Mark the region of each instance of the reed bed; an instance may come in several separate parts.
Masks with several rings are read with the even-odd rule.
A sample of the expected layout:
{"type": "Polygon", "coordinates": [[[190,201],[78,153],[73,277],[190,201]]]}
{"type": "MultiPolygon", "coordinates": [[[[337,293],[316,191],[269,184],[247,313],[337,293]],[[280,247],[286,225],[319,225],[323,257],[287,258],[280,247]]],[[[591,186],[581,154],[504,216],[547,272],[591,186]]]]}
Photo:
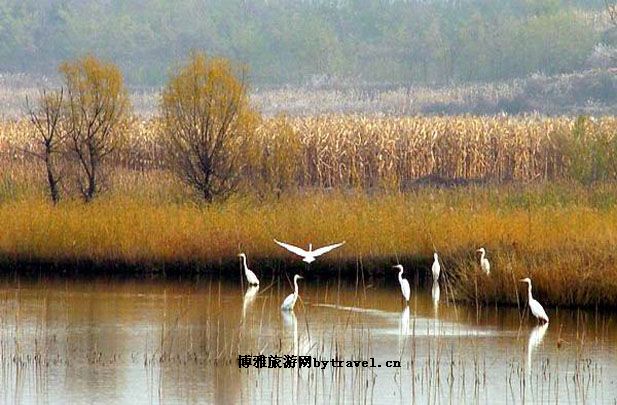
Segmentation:
{"type": "Polygon", "coordinates": [[[206,266],[235,262],[237,252],[244,251],[259,264],[294,260],[271,242],[274,237],[305,246],[347,240],[347,245],[324,260],[324,267],[340,261],[354,271],[359,259],[374,273],[399,260],[412,266],[428,266],[433,249],[443,257],[447,273],[456,284],[456,297],[478,303],[520,303],[518,277],[531,276],[536,294],[543,303],[559,305],[617,306],[617,265],[612,251],[617,239],[617,190],[612,182],[617,178],[617,118],[587,119],[523,117],[423,117],[385,118],[361,116],[332,116],[293,118],[283,116],[264,120],[245,156],[240,192],[230,200],[209,205],[201,204],[165,167],[159,120],[134,120],[125,131],[123,142],[108,165],[104,187],[110,190],[90,205],[67,197],[57,208],[46,202],[42,164],[30,153],[36,149],[26,121],[4,121],[0,126],[0,256],[5,262],[120,263],[133,265],[168,264],[206,266]],[[488,279],[479,275],[474,250],[480,246],[487,248],[494,271],[488,279]]]}
{"type": "MultiPolygon", "coordinates": [[[[617,149],[617,119],[610,117],[594,120],[590,119],[494,116],[490,117],[382,117],[329,115],[325,116],[296,118],[281,116],[264,120],[258,129],[250,150],[245,151],[243,177],[245,187],[265,191],[311,187],[404,190],[422,182],[453,183],[486,182],[500,183],[516,181],[521,182],[573,179],[582,180],[617,179],[617,155],[610,151],[617,149]]],[[[165,169],[165,163],[160,122],[155,118],[148,120],[135,120],[127,127],[122,144],[113,157],[112,166],[141,171],[165,169]]],[[[0,163],[8,168],[17,163],[29,164],[34,159],[31,153],[38,147],[32,139],[30,124],[24,121],[4,121],[0,126],[0,163]]]]}
{"type": "MultiPolygon", "coordinates": [[[[413,193],[371,196],[363,193],[307,193],[263,200],[245,197],[205,206],[191,202],[147,204],[140,198],[111,195],[88,204],[70,200],[54,207],[39,198],[25,198],[0,204],[0,255],[10,263],[34,262],[53,263],[117,263],[141,266],[147,271],[152,265],[171,264],[186,268],[235,263],[237,252],[246,251],[254,269],[261,273],[282,261],[302,269],[297,260],[271,242],[274,237],[303,246],[311,242],[316,245],[347,239],[347,244],[314,265],[316,269],[330,271],[341,264],[352,274],[356,273],[355,263],[361,260],[367,273],[380,274],[399,261],[413,271],[429,266],[433,250],[440,252],[447,276],[458,298],[471,301],[518,303],[519,278],[530,276],[534,281],[534,294],[547,304],[617,306],[617,266],[612,250],[617,242],[617,203],[603,203],[602,196],[615,194],[614,186],[590,195],[582,190],[559,197],[560,190],[515,190],[504,187],[496,189],[474,187],[451,190],[424,189],[413,193]],[[474,250],[484,245],[493,264],[491,276],[486,278],[479,273],[474,250]]],[[[237,272],[235,264],[222,271],[237,272]]]]}

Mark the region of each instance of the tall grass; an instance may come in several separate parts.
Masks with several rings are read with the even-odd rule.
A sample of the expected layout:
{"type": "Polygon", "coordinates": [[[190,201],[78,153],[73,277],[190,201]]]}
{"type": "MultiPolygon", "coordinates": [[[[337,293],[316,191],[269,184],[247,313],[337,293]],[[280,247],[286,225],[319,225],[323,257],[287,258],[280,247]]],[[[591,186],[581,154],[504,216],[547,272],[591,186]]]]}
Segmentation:
{"type": "MultiPolygon", "coordinates": [[[[440,253],[445,271],[454,286],[458,298],[488,302],[517,303],[518,279],[527,275],[533,279],[535,294],[547,303],[570,305],[617,305],[617,266],[612,250],[617,242],[617,206],[613,203],[597,208],[597,198],[583,190],[569,192],[569,199],[554,197],[561,192],[559,188],[538,187],[533,191],[504,187],[495,189],[471,187],[451,190],[422,189],[414,193],[370,196],[363,193],[306,193],[262,200],[247,197],[205,206],[190,201],[149,204],[142,199],[113,194],[89,204],[70,201],[54,207],[39,198],[26,198],[0,204],[0,255],[10,261],[61,262],[77,263],[81,261],[116,262],[140,265],[168,263],[186,265],[232,262],[240,251],[245,251],[257,272],[263,271],[266,261],[298,262],[273,243],[273,237],[301,245],[318,245],[346,239],[348,244],[320,260],[323,269],[337,262],[354,264],[360,257],[369,273],[379,273],[389,270],[389,265],[400,261],[410,269],[428,267],[434,250],[440,253]],[[493,266],[490,278],[480,275],[474,250],[480,246],[486,247],[493,266]]],[[[598,190],[594,194],[615,193],[614,187],[607,186],[605,191],[598,190]]]]}
{"type": "MultiPolygon", "coordinates": [[[[334,115],[330,116],[297,118],[281,117],[264,120],[251,147],[244,152],[244,183],[247,188],[265,190],[304,187],[320,187],[404,190],[426,181],[453,183],[529,181],[574,179],[586,182],[617,179],[617,122],[616,118],[590,119],[524,117],[420,117],[388,118],[334,115]]],[[[142,171],[165,168],[162,148],[160,122],[156,118],[144,121],[135,120],[125,132],[125,138],[113,161],[113,166],[142,171]]],[[[6,121],[0,125],[0,163],[9,166],[20,161],[30,165],[33,159],[28,152],[36,147],[29,136],[29,124],[21,121],[6,121]]]]}
{"type": "Polygon", "coordinates": [[[428,266],[433,249],[439,252],[459,298],[480,302],[518,303],[518,277],[531,276],[537,296],[545,303],[572,305],[617,305],[617,266],[613,253],[617,235],[617,188],[609,182],[617,179],[617,120],[608,117],[601,120],[527,117],[383,118],[356,116],[328,116],[300,118],[277,117],[263,121],[255,142],[245,156],[242,191],[230,200],[204,206],[167,171],[162,158],[158,120],[133,121],[108,170],[109,193],[89,205],[66,198],[56,209],[45,202],[41,165],[27,152],[32,149],[27,122],[6,120],[0,127],[0,257],[13,261],[74,262],[117,262],[140,265],[153,263],[214,264],[235,260],[238,251],[246,251],[252,260],[293,260],[271,242],[274,237],[301,245],[320,244],[347,239],[347,245],[319,262],[327,266],[333,262],[355,263],[359,259],[374,272],[398,260],[413,266],[428,266]],[[486,247],[494,269],[489,279],[477,273],[477,258],[473,253],[478,246],[486,247]],[[428,183],[466,185],[447,188],[423,187],[428,183]]]}

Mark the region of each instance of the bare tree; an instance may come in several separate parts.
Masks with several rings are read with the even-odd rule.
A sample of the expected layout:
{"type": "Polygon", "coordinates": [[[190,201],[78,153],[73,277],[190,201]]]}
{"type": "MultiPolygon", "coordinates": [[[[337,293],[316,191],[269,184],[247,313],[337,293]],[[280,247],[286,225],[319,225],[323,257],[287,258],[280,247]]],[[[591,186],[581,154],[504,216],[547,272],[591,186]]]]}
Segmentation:
{"type": "Polygon", "coordinates": [[[216,197],[224,197],[236,188],[239,179],[240,159],[254,130],[258,114],[250,107],[246,87],[243,80],[237,77],[231,64],[225,59],[210,59],[202,54],[195,54],[186,66],[171,78],[163,92],[161,106],[166,149],[170,168],[178,175],[180,179],[199,192],[206,201],[212,201],[216,197]]]}
{"type": "Polygon", "coordinates": [[[119,137],[119,129],[126,118],[130,107],[121,72],[114,64],[102,62],[91,55],[86,57],[62,64],[60,70],[64,77],[67,94],[65,105],[66,111],[69,149],[76,160],[79,168],[77,178],[80,191],[85,201],[91,201],[100,190],[101,184],[101,167],[105,160],[114,150],[117,145],[119,137]]]}
{"type": "Polygon", "coordinates": [[[56,157],[61,153],[61,146],[64,140],[64,135],[61,125],[63,97],[63,88],[58,91],[48,92],[43,89],[40,93],[35,106],[32,106],[26,97],[29,118],[34,127],[34,136],[37,140],[37,142],[42,148],[41,152],[34,151],[33,154],[44,162],[46,170],[46,174],[50,198],[55,205],[60,199],[59,189],[58,187],[61,177],[56,170],[56,157]]]}

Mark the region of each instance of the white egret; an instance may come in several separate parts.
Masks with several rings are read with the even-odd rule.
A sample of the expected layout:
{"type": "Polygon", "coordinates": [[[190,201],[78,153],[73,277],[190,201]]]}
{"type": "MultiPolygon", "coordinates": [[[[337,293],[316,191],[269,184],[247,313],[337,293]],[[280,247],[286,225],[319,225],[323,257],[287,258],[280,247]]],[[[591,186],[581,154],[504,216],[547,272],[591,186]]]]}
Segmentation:
{"type": "Polygon", "coordinates": [[[481,269],[485,272],[486,276],[490,274],[490,267],[491,269],[490,263],[486,257],[486,252],[484,248],[483,247],[479,249],[478,248],[477,252],[481,252],[481,256],[480,261],[481,269]]]}
{"type": "Polygon", "coordinates": [[[304,278],[301,276],[296,274],[293,279],[294,283],[294,292],[286,297],[281,306],[281,309],[285,311],[292,311],[294,307],[298,297],[298,287],[297,280],[304,278]]]}
{"type": "Polygon", "coordinates": [[[537,318],[539,323],[548,323],[549,319],[543,307],[538,301],[533,298],[532,293],[532,286],[530,278],[525,278],[520,280],[520,282],[528,283],[528,304],[532,314],[537,318]]]}
{"type": "Polygon", "coordinates": [[[432,267],[433,281],[434,283],[438,281],[440,274],[441,268],[438,257],[438,255],[435,251],[434,256],[434,261],[432,267]]]}
{"type": "Polygon", "coordinates": [[[396,265],[392,267],[399,269],[399,272],[398,277],[401,289],[402,294],[406,302],[408,303],[410,298],[410,286],[408,280],[404,279],[402,276],[404,270],[402,265],[396,265]]]}
{"type": "Polygon", "coordinates": [[[249,285],[259,285],[259,281],[257,277],[254,272],[249,269],[247,265],[247,259],[245,254],[241,252],[238,256],[242,258],[245,274],[249,285]]]}
{"type": "Polygon", "coordinates": [[[309,250],[307,251],[301,248],[274,239],[274,242],[280,246],[297,255],[302,257],[304,262],[309,263],[309,264],[316,260],[317,257],[322,255],[328,252],[345,244],[345,241],[338,243],[322,247],[316,250],[312,250],[312,244],[309,244],[309,250]]]}

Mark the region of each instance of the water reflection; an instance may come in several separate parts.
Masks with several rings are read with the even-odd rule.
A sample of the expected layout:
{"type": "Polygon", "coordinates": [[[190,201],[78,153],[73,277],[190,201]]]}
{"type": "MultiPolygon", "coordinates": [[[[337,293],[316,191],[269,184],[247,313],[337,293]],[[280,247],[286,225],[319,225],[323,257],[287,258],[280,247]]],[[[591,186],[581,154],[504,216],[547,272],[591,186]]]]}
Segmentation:
{"type": "Polygon", "coordinates": [[[410,331],[409,322],[410,324],[410,310],[409,306],[406,306],[403,310],[400,315],[399,326],[399,331],[400,335],[405,336],[409,335],[410,331]]]}
{"type": "Polygon", "coordinates": [[[438,281],[434,281],[432,286],[431,295],[435,317],[437,317],[440,297],[440,287],[438,281]]]}
{"type": "Polygon", "coordinates": [[[527,348],[527,360],[526,367],[527,375],[530,376],[531,374],[532,368],[531,366],[533,353],[536,349],[542,342],[548,328],[548,323],[534,327],[531,332],[528,339],[527,348]]]}
{"type": "Polygon", "coordinates": [[[298,329],[297,318],[294,311],[281,311],[281,316],[283,321],[285,336],[291,343],[290,352],[296,355],[299,355],[298,348],[298,329]]]}
{"type": "Polygon", "coordinates": [[[617,389],[611,382],[617,380],[617,324],[612,314],[559,310],[552,324],[563,325],[560,335],[570,343],[559,349],[541,348],[549,325],[539,326],[520,336],[520,317],[516,308],[470,307],[436,299],[435,288],[418,291],[409,306],[402,309],[392,293],[398,293],[398,285],[375,285],[361,294],[353,285],[342,282],[307,284],[302,291],[307,303],[294,312],[280,311],[280,301],[289,292],[284,282],[269,288],[247,290],[243,295],[237,284],[208,280],[193,282],[120,281],[98,280],[84,282],[0,280],[0,403],[82,403],[87,402],[138,403],[216,402],[231,403],[413,402],[441,403],[542,401],[541,394],[555,402],[613,403],[617,396],[617,389]],[[377,364],[400,359],[401,368],[375,368],[273,369],[239,368],[238,355],[310,355],[320,359],[363,360],[373,358],[377,364]],[[536,371],[540,351],[547,361],[536,371]],[[504,380],[508,382],[510,394],[505,398],[504,380]]]}
{"type": "Polygon", "coordinates": [[[242,316],[242,320],[244,321],[246,314],[247,310],[252,304],[254,302],[256,297],[259,290],[259,285],[252,285],[254,286],[249,286],[245,294],[243,299],[242,316]]]}

